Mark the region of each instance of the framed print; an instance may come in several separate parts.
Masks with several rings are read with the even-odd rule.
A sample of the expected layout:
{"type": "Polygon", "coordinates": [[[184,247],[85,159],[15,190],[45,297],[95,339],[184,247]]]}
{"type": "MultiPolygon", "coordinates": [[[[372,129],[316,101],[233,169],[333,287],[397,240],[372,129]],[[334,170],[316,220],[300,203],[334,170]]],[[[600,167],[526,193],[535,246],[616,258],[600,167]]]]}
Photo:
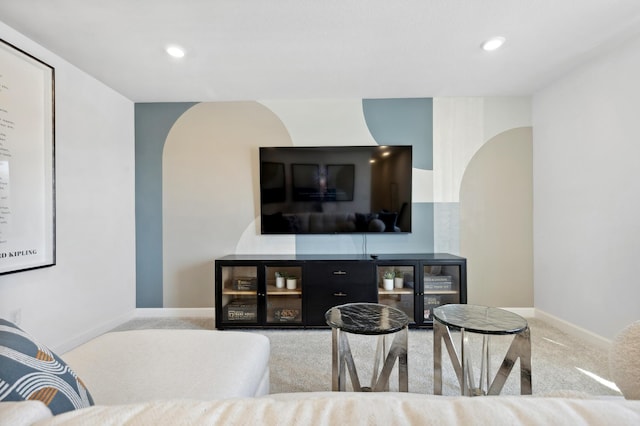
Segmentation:
{"type": "Polygon", "coordinates": [[[54,121],[54,68],[5,41],[0,40],[0,275],[55,265],[55,179],[54,140],[55,136],[54,121]]]}
{"type": "Polygon", "coordinates": [[[291,164],[292,176],[292,197],[294,201],[319,201],[322,197],[319,168],[319,164],[291,164]]]}
{"type": "Polygon", "coordinates": [[[328,193],[333,194],[335,201],[353,201],[354,197],[355,164],[331,164],[327,166],[327,179],[328,193]]]}

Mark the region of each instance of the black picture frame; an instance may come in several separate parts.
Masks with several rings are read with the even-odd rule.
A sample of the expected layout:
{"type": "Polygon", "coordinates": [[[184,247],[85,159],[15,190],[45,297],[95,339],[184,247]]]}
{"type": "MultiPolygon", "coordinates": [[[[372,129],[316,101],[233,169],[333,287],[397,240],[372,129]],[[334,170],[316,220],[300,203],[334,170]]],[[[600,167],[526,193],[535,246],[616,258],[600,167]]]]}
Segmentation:
{"type": "Polygon", "coordinates": [[[354,201],[354,195],[355,169],[355,164],[330,164],[326,166],[327,192],[332,195],[333,201],[354,201]]]}
{"type": "Polygon", "coordinates": [[[320,168],[318,164],[302,163],[295,163],[291,165],[292,183],[292,197],[293,201],[319,201],[322,199],[320,185],[320,168]]]}
{"type": "Polygon", "coordinates": [[[55,84],[55,68],[0,38],[0,275],[55,265],[55,84]]]}

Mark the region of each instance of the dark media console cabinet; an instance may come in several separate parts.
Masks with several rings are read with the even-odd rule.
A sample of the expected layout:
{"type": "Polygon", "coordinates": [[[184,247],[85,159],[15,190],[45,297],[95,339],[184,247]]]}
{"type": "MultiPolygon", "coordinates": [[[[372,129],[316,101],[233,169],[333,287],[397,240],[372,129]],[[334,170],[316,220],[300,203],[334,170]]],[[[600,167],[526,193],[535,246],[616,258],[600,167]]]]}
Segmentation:
{"type": "Polygon", "coordinates": [[[391,254],[367,257],[355,255],[306,255],[290,256],[236,255],[226,256],[215,260],[216,329],[247,328],[314,328],[327,327],[324,316],[325,312],[333,306],[354,302],[374,302],[392,306],[405,312],[410,320],[411,327],[432,327],[432,312],[435,307],[449,303],[467,303],[466,259],[451,254],[391,254]],[[385,276],[394,275],[394,284],[384,282],[385,276]]]}

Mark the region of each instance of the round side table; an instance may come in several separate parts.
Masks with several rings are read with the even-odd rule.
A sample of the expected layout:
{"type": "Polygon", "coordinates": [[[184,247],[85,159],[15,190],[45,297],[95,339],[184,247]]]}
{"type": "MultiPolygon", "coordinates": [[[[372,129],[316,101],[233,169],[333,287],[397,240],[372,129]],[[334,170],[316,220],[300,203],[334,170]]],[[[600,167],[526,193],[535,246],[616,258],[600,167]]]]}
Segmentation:
{"type": "Polygon", "coordinates": [[[461,394],[470,396],[483,395],[499,395],[517,359],[520,359],[521,394],[532,395],[531,378],[531,355],[530,332],[527,321],[519,315],[502,309],[475,305],[459,304],[448,304],[434,309],[433,313],[434,323],[434,394],[442,395],[442,342],[444,342],[460,384],[461,394]],[[513,340],[498,371],[492,380],[489,368],[489,339],[490,335],[515,335],[513,340]],[[467,336],[469,332],[483,334],[481,368],[479,383],[475,385],[472,369],[467,354],[467,336]],[[459,330],[461,334],[461,352],[458,358],[451,336],[450,330],[459,330]]]}
{"type": "Polygon", "coordinates": [[[352,303],[333,307],[326,312],[325,316],[327,324],[332,327],[332,391],[344,391],[346,383],[345,366],[348,371],[354,391],[383,391],[389,389],[389,380],[394,364],[398,359],[399,391],[408,392],[407,346],[408,340],[408,326],[409,320],[404,312],[386,305],[371,303],[352,303]],[[370,387],[361,386],[357,373],[347,335],[351,334],[372,335],[379,336],[375,353],[373,373],[370,387]],[[391,345],[387,352],[385,336],[394,335],[391,345]],[[382,369],[380,371],[380,363],[383,359],[382,369]]]}

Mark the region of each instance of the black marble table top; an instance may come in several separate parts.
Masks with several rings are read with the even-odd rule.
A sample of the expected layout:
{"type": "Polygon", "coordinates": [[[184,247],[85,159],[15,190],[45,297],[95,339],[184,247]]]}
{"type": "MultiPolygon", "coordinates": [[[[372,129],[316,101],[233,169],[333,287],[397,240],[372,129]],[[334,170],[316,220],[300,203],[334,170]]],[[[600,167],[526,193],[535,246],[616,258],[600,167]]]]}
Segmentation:
{"type": "Polygon", "coordinates": [[[375,335],[394,333],[408,326],[409,319],[405,313],[387,305],[371,303],[349,303],[331,308],[325,314],[327,324],[333,328],[337,328],[343,331],[356,334],[375,335]]]}
{"type": "Polygon", "coordinates": [[[499,335],[520,333],[528,327],[527,321],[517,314],[498,308],[464,304],[450,304],[440,306],[434,309],[433,314],[434,319],[443,324],[453,328],[477,333],[499,335]]]}

